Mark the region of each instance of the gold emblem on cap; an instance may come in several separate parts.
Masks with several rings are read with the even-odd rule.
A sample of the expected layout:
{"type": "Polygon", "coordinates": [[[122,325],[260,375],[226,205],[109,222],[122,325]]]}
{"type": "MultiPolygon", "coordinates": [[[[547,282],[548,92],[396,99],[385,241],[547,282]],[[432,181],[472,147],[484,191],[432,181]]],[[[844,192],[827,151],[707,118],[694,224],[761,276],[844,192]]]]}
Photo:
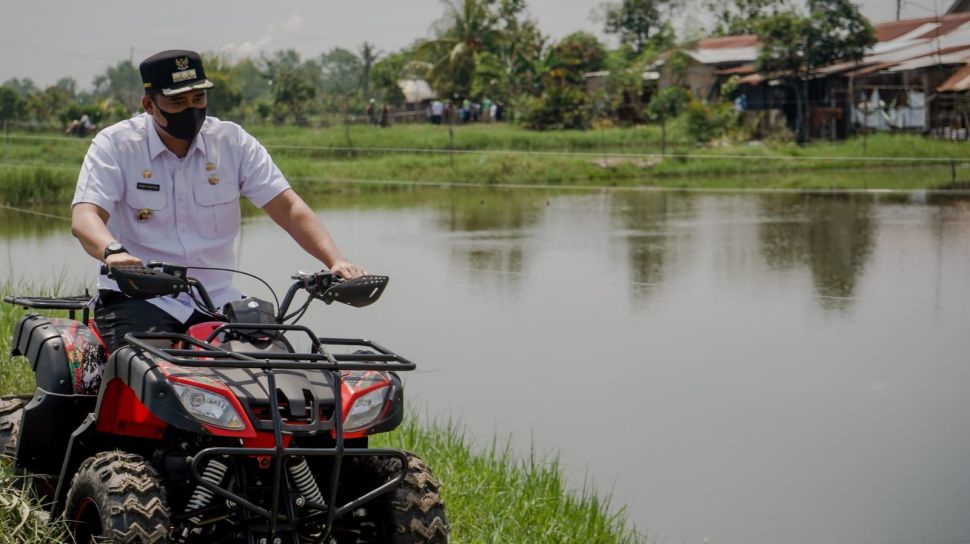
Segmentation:
{"type": "Polygon", "coordinates": [[[149,179],[153,176],[152,175],[151,171],[146,169],[146,170],[143,171],[143,178],[145,179],[149,179]]]}
{"type": "Polygon", "coordinates": [[[208,171],[210,172],[216,169],[216,165],[214,163],[210,162],[206,164],[206,171],[208,171]]]}
{"type": "Polygon", "coordinates": [[[179,71],[180,70],[186,70],[189,66],[189,61],[188,57],[180,57],[175,59],[175,63],[179,71]]]}
{"type": "Polygon", "coordinates": [[[208,181],[210,185],[216,185],[219,183],[219,179],[217,176],[213,175],[208,178],[208,181]]]}
{"type": "Polygon", "coordinates": [[[151,219],[153,215],[153,210],[148,208],[138,209],[136,216],[137,220],[141,222],[145,222],[151,219]]]}

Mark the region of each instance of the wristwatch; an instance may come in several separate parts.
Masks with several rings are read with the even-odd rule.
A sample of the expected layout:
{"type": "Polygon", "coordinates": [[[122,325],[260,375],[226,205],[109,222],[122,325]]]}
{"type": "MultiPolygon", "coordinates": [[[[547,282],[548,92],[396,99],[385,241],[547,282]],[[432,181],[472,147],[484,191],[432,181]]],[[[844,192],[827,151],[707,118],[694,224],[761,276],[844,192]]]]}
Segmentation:
{"type": "Polygon", "coordinates": [[[115,241],[108,244],[105,249],[104,252],[103,260],[105,260],[111,255],[121,253],[127,253],[127,249],[120,243],[115,241]]]}

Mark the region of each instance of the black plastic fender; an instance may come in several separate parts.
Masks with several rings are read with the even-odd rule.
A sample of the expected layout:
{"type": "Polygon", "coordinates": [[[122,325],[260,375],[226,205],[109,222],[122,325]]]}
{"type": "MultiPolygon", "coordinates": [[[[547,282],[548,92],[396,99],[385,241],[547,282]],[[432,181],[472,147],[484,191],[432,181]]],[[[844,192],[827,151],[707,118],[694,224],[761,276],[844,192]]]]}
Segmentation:
{"type": "Polygon", "coordinates": [[[94,394],[98,392],[106,359],[104,346],[93,332],[79,321],[60,318],[50,318],[33,314],[22,317],[15,327],[11,345],[11,356],[23,356],[28,360],[35,374],[37,387],[47,392],[59,394],[94,394]]]}

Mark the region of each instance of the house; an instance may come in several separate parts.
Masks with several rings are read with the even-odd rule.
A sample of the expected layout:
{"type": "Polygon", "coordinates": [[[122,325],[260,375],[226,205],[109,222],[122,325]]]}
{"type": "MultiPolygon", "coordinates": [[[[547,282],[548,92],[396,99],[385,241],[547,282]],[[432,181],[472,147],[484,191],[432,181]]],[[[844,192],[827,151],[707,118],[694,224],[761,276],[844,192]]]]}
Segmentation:
{"type": "MultiPolygon", "coordinates": [[[[819,68],[804,81],[809,107],[810,132],[813,136],[842,137],[857,130],[906,130],[942,133],[955,127],[969,129],[965,96],[970,87],[970,0],[958,0],[952,5],[947,15],[889,22],[874,26],[877,42],[863,59],[857,62],[843,62],[819,68]]],[[[696,48],[688,53],[697,64],[688,68],[688,83],[702,98],[715,98],[725,79],[737,75],[743,88],[743,106],[748,111],[758,112],[771,111],[784,116],[792,127],[797,116],[797,101],[793,90],[771,75],[755,73],[754,64],[759,49],[755,36],[735,36],[701,41],[696,48]]]]}

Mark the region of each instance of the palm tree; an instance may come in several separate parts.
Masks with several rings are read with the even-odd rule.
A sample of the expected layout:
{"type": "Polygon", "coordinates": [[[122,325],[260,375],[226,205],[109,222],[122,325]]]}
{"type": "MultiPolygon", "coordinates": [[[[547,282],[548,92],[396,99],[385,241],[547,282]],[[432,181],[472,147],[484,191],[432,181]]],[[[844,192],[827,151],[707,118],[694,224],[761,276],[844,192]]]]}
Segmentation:
{"type": "Polygon", "coordinates": [[[418,54],[432,61],[431,77],[433,86],[442,94],[466,96],[469,94],[479,54],[487,49],[499,39],[499,33],[496,27],[496,18],[489,8],[489,0],[444,0],[445,14],[437,23],[437,37],[423,42],[418,46],[418,54]]]}
{"type": "Polygon", "coordinates": [[[371,70],[381,54],[381,52],[377,50],[373,44],[366,41],[360,46],[360,57],[362,64],[361,84],[362,96],[364,100],[370,99],[370,76],[371,70]]]}

